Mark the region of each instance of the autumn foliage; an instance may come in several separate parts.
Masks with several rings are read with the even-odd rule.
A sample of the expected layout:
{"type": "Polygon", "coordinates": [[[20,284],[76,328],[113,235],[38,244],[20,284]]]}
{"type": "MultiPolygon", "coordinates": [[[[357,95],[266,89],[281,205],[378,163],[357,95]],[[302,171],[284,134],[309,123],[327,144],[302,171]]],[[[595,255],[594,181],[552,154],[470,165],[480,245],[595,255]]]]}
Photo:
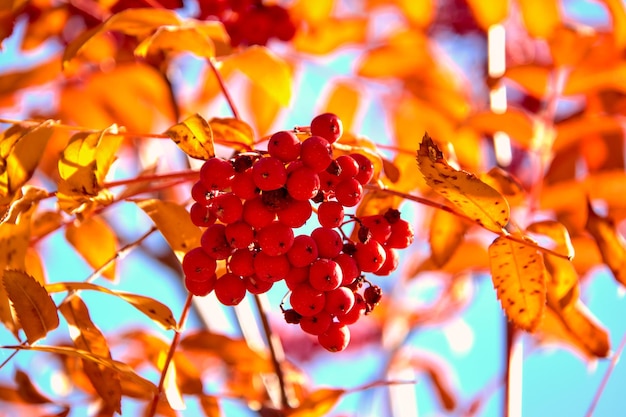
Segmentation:
{"type": "MultiPolygon", "coordinates": [[[[321,1],[201,0],[138,0],[59,2],[44,0],[14,0],[0,4],[0,409],[12,415],[230,415],[233,411],[264,416],[313,417],[370,411],[343,401],[366,391],[389,399],[375,415],[387,415],[399,404],[395,393],[425,382],[438,412],[478,416],[497,388],[522,391],[512,372],[516,342],[525,344],[527,355],[541,355],[545,345],[573,352],[582,361],[611,361],[605,374],[608,379],[625,345],[587,304],[589,288],[609,275],[613,291],[626,286],[626,178],[623,122],[626,10],[621,1],[599,1],[608,21],[591,26],[565,15],[566,2],[519,0],[369,0],[358,2],[321,1]],[[499,343],[507,360],[501,375],[469,397],[455,381],[453,365],[413,341],[415,334],[462,320],[486,280],[506,331],[499,343]],[[365,351],[382,360],[375,376],[329,387],[316,383],[315,368],[362,360],[365,351]],[[261,224],[211,206],[226,194],[238,211],[257,203],[272,216],[261,224]],[[335,239],[337,247],[298,263],[286,255],[296,239],[309,250],[335,239]],[[306,301],[334,291],[333,298],[351,302],[332,311],[323,300],[309,318],[306,301]],[[227,226],[237,221],[250,238],[242,244],[225,241],[227,226]],[[293,139],[294,153],[286,157],[272,140],[276,131],[293,139]],[[253,178],[255,167],[272,162],[282,179],[253,178]],[[264,279],[258,271],[280,256],[286,270],[264,279]],[[324,138],[314,116],[332,117],[334,138],[324,138]],[[224,254],[212,255],[207,230],[219,231],[224,254]],[[231,185],[237,175],[251,177],[249,194],[231,185]],[[230,169],[226,185],[210,185],[220,175],[214,162],[230,169]],[[279,211],[296,200],[301,205],[284,220],[279,211]],[[312,267],[326,282],[305,285],[312,267]],[[258,268],[244,276],[245,263],[258,268]],[[208,277],[198,273],[209,264],[208,277]]],[[[604,391],[602,383],[588,408],[590,416],[604,391]]]]}

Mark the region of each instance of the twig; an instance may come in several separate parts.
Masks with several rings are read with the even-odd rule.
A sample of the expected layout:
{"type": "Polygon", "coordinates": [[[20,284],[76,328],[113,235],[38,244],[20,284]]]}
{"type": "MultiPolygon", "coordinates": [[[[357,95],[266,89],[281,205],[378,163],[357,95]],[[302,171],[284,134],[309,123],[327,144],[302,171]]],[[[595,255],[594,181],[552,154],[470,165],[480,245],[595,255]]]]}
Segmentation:
{"type": "Polygon", "coordinates": [[[156,393],[147,416],[153,417],[156,413],[160,397],[162,393],[167,372],[172,361],[176,350],[179,343],[182,332],[182,328],[185,322],[192,303],[193,295],[188,293],[188,295],[180,317],[178,329],[176,330],[168,351],[168,353],[164,363],[156,393]]]}
{"type": "Polygon", "coordinates": [[[626,346],[626,332],[623,336],[617,351],[613,356],[609,365],[603,378],[585,415],[586,417],[590,417],[592,416],[597,405],[612,373],[620,358],[626,346]]]}
{"type": "MultiPolygon", "coordinates": [[[[96,129],[82,126],[62,124],[58,121],[50,120],[45,121],[35,120],[23,120],[0,118],[0,123],[12,124],[15,125],[17,124],[29,126],[37,126],[43,124],[41,123],[49,122],[52,127],[63,130],[93,133],[102,131],[104,129],[96,129]]],[[[149,133],[140,133],[126,132],[121,126],[115,134],[115,135],[127,137],[140,137],[164,139],[171,139],[167,134],[149,133]]]]}
{"type": "Polygon", "coordinates": [[[166,180],[171,179],[188,178],[193,179],[197,178],[199,174],[197,170],[187,170],[183,171],[165,174],[157,174],[141,176],[136,177],[122,180],[113,181],[105,183],[101,186],[104,188],[110,188],[120,186],[133,184],[143,182],[149,182],[166,180]]]}
{"type": "Polygon", "coordinates": [[[217,80],[221,90],[233,114],[236,119],[241,119],[240,115],[229,92],[225,85],[224,81],[219,71],[215,65],[213,59],[206,59],[211,69],[217,80]]]}

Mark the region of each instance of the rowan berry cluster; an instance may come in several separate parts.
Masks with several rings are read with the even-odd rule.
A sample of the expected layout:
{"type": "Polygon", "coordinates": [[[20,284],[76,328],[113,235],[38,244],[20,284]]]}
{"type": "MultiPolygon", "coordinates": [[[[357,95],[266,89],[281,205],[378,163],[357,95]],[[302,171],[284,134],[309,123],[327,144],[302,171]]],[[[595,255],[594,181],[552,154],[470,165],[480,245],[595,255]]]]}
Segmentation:
{"type": "Polygon", "coordinates": [[[246,45],[266,45],[271,38],[276,38],[282,41],[289,41],[295,36],[296,27],[287,10],[279,4],[265,4],[260,0],[206,0],[199,2],[199,19],[215,18],[222,21],[231,39],[231,46],[246,45]]]}
{"type": "Polygon", "coordinates": [[[289,289],[290,309],[283,309],[286,322],[300,325],[303,331],[317,336],[320,344],[330,351],[341,351],[348,345],[350,337],[348,326],[373,309],[380,301],[382,293],[379,287],[368,282],[363,274],[387,275],[397,268],[398,262],[397,250],[407,247],[414,239],[411,225],[400,217],[399,210],[389,209],[386,213],[359,217],[346,212],[347,208],[355,207],[363,197],[363,188],[373,177],[374,165],[366,156],[356,153],[334,157],[332,145],[342,134],[342,123],[335,114],[325,113],[313,118],[304,141],[294,131],[280,131],[271,136],[266,152],[241,153],[229,160],[214,158],[207,160],[200,170],[200,178],[191,191],[194,202],[190,209],[191,220],[198,226],[204,228],[200,247],[189,250],[182,262],[186,287],[193,295],[204,296],[213,291],[223,305],[237,305],[248,292],[255,294],[267,292],[276,282],[283,280],[289,289]],[[309,233],[298,233],[312,216],[318,220],[309,233]],[[227,269],[217,275],[218,260],[224,260],[227,269]],[[353,240],[343,229],[354,225],[353,240]]]}

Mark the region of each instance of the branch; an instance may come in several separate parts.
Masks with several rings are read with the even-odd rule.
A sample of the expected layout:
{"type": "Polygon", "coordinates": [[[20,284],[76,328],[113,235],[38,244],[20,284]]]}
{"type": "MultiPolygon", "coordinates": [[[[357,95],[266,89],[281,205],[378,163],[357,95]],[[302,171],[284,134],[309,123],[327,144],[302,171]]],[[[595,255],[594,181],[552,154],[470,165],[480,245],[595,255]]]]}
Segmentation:
{"type": "Polygon", "coordinates": [[[626,346],[626,333],[624,333],[621,341],[617,351],[613,356],[604,376],[585,415],[587,417],[592,417],[596,406],[599,401],[611,375],[615,367],[619,361],[622,354],[626,346]]]}
{"type": "MultiPolygon", "coordinates": [[[[63,130],[92,133],[99,132],[105,129],[95,129],[82,126],[62,124],[60,121],[48,120],[54,127],[63,130]]],[[[126,132],[124,127],[118,127],[119,131],[114,134],[125,137],[138,137],[164,139],[170,139],[169,135],[154,133],[140,133],[126,132]]],[[[41,125],[45,121],[37,120],[23,120],[0,118],[0,123],[3,123],[15,125],[36,126],[41,125]]]]}
{"type": "Polygon", "coordinates": [[[224,81],[215,64],[213,59],[206,59],[209,65],[219,84],[221,90],[233,114],[236,119],[241,119],[240,115],[229,92],[225,85],[224,81]]]}

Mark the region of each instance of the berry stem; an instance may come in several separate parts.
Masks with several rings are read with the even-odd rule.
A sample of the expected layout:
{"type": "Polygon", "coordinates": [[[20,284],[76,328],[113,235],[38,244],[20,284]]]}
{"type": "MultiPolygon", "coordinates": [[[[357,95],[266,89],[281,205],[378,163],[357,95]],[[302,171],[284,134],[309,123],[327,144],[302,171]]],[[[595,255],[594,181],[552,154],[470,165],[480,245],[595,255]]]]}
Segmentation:
{"type": "Polygon", "coordinates": [[[188,294],[178,322],[178,328],[175,333],[169,348],[167,356],[164,363],[159,382],[156,395],[154,397],[149,411],[146,415],[151,417],[155,416],[158,405],[159,399],[163,391],[165,379],[168,370],[180,340],[182,334],[182,330],[192,303],[193,296],[192,294],[188,294]]]}
{"type": "Polygon", "coordinates": [[[278,408],[283,409],[289,406],[289,400],[287,392],[285,379],[282,364],[285,359],[282,345],[277,335],[272,332],[267,316],[266,307],[258,294],[254,294],[255,303],[258,310],[261,322],[268,344],[274,369],[278,380],[280,391],[280,403],[278,408]]]}
{"type": "Polygon", "coordinates": [[[227,102],[233,114],[236,119],[241,119],[240,115],[228,90],[225,85],[224,81],[220,73],[215,64],[214,60],[209,58],[207,61],[210,67],[218,82],[223,95],[227,102]]]}

